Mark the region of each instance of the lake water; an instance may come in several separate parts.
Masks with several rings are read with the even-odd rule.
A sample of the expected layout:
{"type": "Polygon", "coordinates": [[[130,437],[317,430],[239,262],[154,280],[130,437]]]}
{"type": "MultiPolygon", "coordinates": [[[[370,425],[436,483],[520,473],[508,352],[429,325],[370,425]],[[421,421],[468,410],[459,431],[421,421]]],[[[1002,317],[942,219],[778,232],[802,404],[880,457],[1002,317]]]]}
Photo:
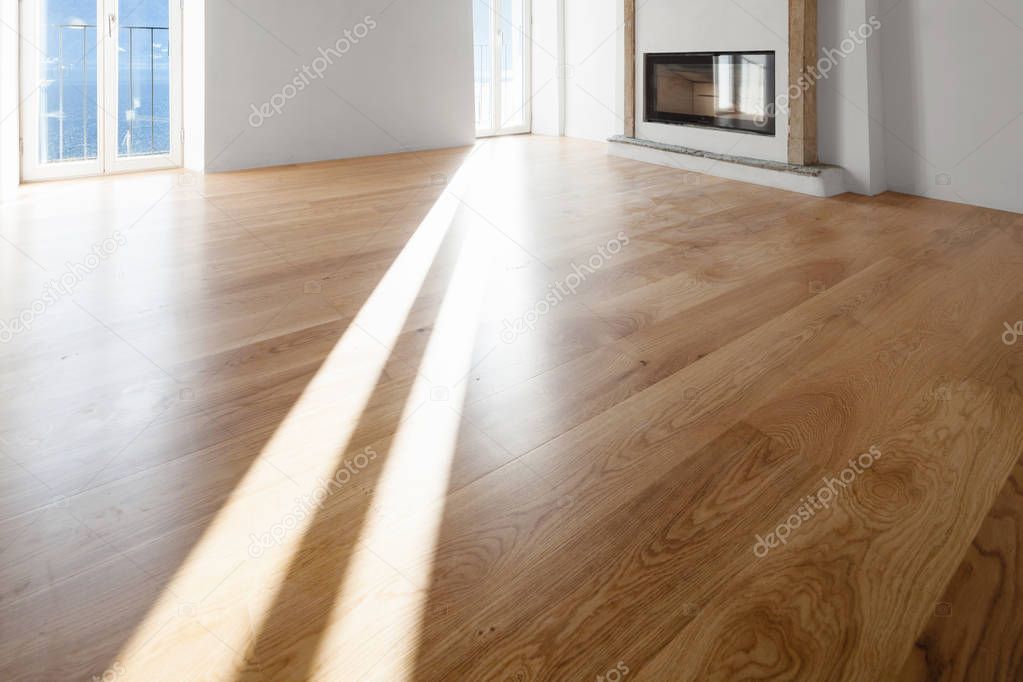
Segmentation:
{"type": "MultiPolygon", "coordinates": [[[[50,44],[56,46],[44,67],[45,81],[41,89],[40,155],[43,160],[53,162],[96,158],[98,145],[97,64],[95,27],[64,27],[50,44]]],[[[166,29],[146,29],[121,27],[118,44],[118,111],[103,113],[117,118],[117,148],[119,156],[129,156],[168,153],[170,149],[170,106],[168,37],[166,29]]]]}

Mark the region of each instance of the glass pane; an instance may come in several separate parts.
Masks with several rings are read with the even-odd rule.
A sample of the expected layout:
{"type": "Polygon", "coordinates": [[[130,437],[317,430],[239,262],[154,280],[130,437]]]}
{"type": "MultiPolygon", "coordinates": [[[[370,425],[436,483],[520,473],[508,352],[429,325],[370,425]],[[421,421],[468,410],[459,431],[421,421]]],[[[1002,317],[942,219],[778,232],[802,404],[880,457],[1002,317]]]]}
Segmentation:
{"type": "Polygon", "coordinates": [[[492,86],[493,76],[492,9],[488,0],[474,0],[474,72],[476,125],[477,129],[491,129],[493,125],[493,112],[492,108],[493,96],[492,86]]]}
{"type": "Polygon", "coordinates": [[[774,53],[750,53],[710,54],[645,54],[651,88],[647,96],[645,120],[668,123],[690,123],[774,135],[775,125],[770,105],[774,98],[774,53]]]}
{"type": "Polygon", "coordinates": [[[125,157],[170,153],[170,62],[169,39],[169,0],[119,0],[120,7],[118,45],[118,156],[125,157]]]}
{"type": "Polygon", "coordinates": [[[41,0],[39,48],[42,53],[40,79],[39,162],[45,163],[96,159],[98,146],[97,127],[98,116],[97,97],[98,58],[96,0],[41,0]]]}
{"type": "Polygon", "coordinates": [[[502,62],[501,75],[501,107],[500,128],[506,128],[522,126],[526,120],[525,39],[525,15],[524,0],[501,0],[500,11],[500,31],[502,62]]]}

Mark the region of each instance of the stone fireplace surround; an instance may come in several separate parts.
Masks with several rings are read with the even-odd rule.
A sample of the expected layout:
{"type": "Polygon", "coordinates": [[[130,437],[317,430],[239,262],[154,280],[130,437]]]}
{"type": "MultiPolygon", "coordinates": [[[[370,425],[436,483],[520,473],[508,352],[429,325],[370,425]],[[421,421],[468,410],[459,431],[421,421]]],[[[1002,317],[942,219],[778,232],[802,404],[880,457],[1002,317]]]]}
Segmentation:
{"type": "Polygon", "coordinates": [[[765,0],[751,10],[739,2],[719,2],[715,0],[624,0],[624,135],[611,138],[609,152],[618,155],[826,197],[844,191],[841,169],[818,165],[817,136],[817,101],[815,84],[794,87],[787,111],[778,111],[776,136],[772,137],[643,121],[642,58],[646,53],[730,50],[774,50],[777,56],[775,92],[786,93],[817,58],[817,0],[765,0]]]}

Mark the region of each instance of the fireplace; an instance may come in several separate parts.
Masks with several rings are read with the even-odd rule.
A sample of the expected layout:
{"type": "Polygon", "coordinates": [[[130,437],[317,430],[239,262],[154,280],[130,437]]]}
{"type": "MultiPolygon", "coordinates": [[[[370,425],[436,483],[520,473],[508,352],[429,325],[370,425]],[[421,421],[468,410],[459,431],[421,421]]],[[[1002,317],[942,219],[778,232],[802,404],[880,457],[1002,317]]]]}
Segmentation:
{"type": "Polygon", "coordinates": [[[771,136],[775,136],[775,52],[749,52],[645,53],[645,102],[644,121],[651,122],[709,127],[771,136]]]}

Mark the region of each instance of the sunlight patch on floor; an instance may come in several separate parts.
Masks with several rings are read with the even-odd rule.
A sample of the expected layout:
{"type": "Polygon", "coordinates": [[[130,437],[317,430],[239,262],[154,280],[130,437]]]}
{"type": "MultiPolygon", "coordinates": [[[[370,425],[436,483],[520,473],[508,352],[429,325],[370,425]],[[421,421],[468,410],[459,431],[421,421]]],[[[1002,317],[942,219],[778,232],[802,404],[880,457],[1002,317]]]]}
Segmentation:
{"type": "Polygon", "coordinates": [[[431,209],[261,452],[162,592],[117,658],[137,679],[191,678],[180,669],[173,673],[165,666],[173,660],[205,679],[227,679],[260,628],[277,592],[272,587],[283,579],[293,554],[314,515],[310,513],[290,527],[285,540],[254,558],[249,551],[250,538],[276,524],[294,508],[296,497],[334,475],[406,320],[455,217],[460,203],[446,191],[431,209]],[[282,481],[282,471],[300,484],[300,489],[282,481]],[[218,589],[230,582],[222,602],[218,603],[218,589]],[[248,610],[238,592],[247,587],[248,610]],[[199,640],[220,640],[220,644],[200,645],[199,640]]]}
{"type": "Polygon", "coordinates": [[[425,404],[410,399],[378,480],[371,509],[358,540],[370,552],[358,552],[348,564],[342,592],[320,644],[314,669],[325,669],[349,643],[367,639],[363,620],[345,616],[366,592],[358,577],[371,572],[372,565],[380,561],[371,548],[385,544],[398,544],[404,560],[400,572],[411,590],[411,597],[386,617],[374,618],[374,625],[391,645],[370,673],[373,679],[411,680],[432,577],[432,561],[444,514],[444,504],[437,502],[446,496],[459,436],[467,376],[470,371],[485,283],[498,245],[491,230],[475,229],[466,239],[426,349],[412,396],[430,394],[425,404]],[[394,521],[412,515],[415,532],[393,536],[394,521]]]}

